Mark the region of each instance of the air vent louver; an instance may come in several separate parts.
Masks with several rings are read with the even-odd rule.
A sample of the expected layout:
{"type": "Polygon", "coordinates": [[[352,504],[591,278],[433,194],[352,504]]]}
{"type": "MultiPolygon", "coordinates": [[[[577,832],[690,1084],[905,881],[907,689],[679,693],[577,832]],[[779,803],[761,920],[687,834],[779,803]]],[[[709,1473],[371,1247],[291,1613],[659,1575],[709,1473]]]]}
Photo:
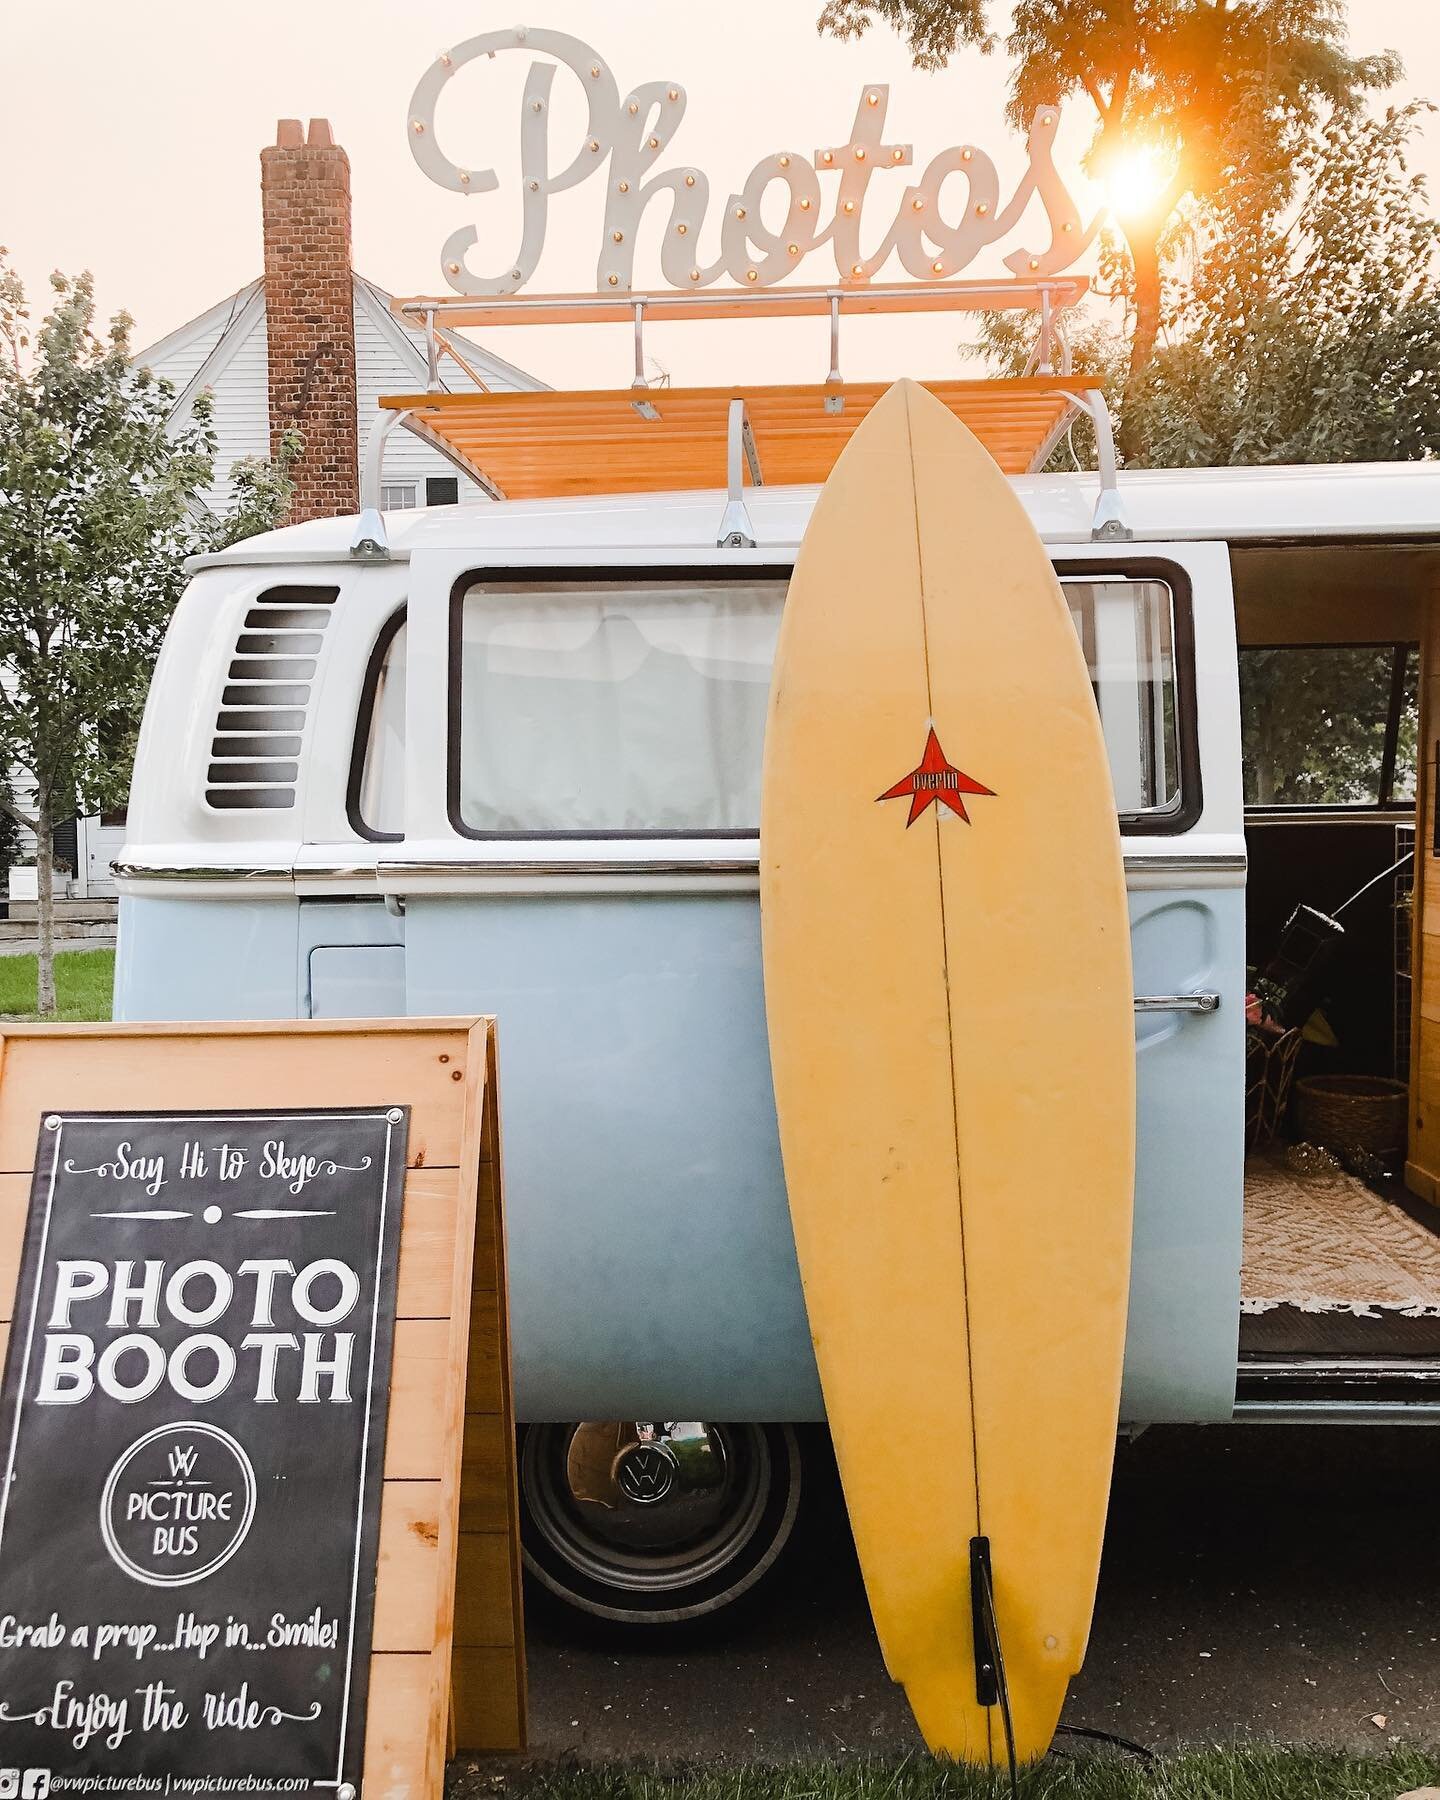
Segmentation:
{"type": "Polygon", "coordinates": [[[336,587],[281,587],[262,592],[247,611],[229,668],[211,749],[205,800],[217,810],[285,811],[294,807],[302,734],[323,634],[339,591],[336,587]]]}

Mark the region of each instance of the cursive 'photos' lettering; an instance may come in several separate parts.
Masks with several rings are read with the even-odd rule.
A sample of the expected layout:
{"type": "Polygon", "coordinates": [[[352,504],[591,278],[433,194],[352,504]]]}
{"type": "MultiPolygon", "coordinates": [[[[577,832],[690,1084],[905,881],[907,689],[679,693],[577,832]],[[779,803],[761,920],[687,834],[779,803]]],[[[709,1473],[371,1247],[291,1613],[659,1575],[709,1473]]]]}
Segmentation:
{"type": "Polygon", "coordinates": [[[1073,265],[1096,237],[1103,213],[1085,223],[1053,159],[1060,109],[1041,105],[1029,126],[1027,171],[1004,202],[993,158],[971,143],[943,149],[899,196],[888,231],[866,250],[862,235],[863,214],[874,174],[912,165],[912,146],[884,141],[889,88],[878,83],[863,90],[847,142],[806,155],[787,149],[763,156],[721,210],[718,251],[707,258],[699,248],[711,213],[709,181],[699,168],[661,166],[686,110],[686,93],[676,82],[644,81],[622,100],[614,75],[593,48],[565,32],[520,27],[481,34],[442,54],[421,79],[411,100],[408,137],[413,156],[426,175],[441,186],[472,198],[498,189],[495,170],[462,167],[445,154],[436,130],[437,104],[451,80],[470,63],[508,51],[527,51],[555,59],[531,63],[520,112],[522,239],[512,259],[498,270],[477,270],[469,260],[480,239],[474,225],[454,231],[442,248],[444,279],[459,294],[488,297],[518,292],[534,275],[544,247],[550,197],[600,175],[607,196],[595,284],[601,293],[630,290],[641,217],[657,200],[664,215],[660,256],[663,279],[678,289],[704,289],[724,276],[744,288],[770,286],[798,269],[811,254],[829,245],[841,284],[865,284],[894,255],[911,277],[928,281],[947,278],[970,265],[983,249],[1015,234],[1035,200],[1043,211],[1049,241],[1015,247],[1002,261],[1017,276],[1042,278],[1073,265]],[[577,81],[587,114],[583,134],[562,167],[552,167],[549,120],[557,63],[577,81]],[[822,179],[837,178],[826,223],[822,179]],[[768,203],[774,219],[784,207],[783,222],[772,228],[762,216],[768,203]]]}

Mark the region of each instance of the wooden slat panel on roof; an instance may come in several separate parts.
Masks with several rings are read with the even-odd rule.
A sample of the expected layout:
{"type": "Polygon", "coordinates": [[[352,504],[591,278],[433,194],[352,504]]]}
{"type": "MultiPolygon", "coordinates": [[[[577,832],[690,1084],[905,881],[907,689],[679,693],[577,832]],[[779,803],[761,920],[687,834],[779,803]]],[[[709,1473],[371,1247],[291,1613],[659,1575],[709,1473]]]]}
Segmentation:
{"type": "MultiPolygon", "coordinates": [[[[725,487],[729,402],[744,399],[766,485],[823,482],[845,443],[887,387],[885,383],[849,383],[840,388],[825,385],[508,393],[428,393],[387,397],[381,406],[411,413],[417,425],[452,448],[478,477],[511,499],[725,487]],[[659,413],[656,419],[642,417],[640,404],[659,413]],[[838,396],[844,403],[838,412],[825,409],[838,396]]],[[[1072,411],[1073,399],[1094,382],[1078,377],[1037,377],[1018,380],[926,382],[926,386],[980,438],[1005,473],[1024,474],[1039,465],[1072,411]]]]}

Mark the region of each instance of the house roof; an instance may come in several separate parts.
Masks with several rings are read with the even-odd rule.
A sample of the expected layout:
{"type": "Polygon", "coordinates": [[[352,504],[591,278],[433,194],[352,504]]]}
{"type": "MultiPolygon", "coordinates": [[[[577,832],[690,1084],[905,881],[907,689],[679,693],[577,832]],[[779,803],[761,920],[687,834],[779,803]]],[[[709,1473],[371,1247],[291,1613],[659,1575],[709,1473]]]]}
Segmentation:
{"type": "MultiPolygon", "coordinates": [[[[468,390],[470,384],[463,379],[463,367],[466,363],[486,385],[526,391],[544,391],[549,385],[497,355],[463,333],[449,328],[436,330],[440,341],[455,350],[461,360],[442,357],[437,368],[442,391],[468,390]]],[[[355,275],[357,295],[373,319],[425,378],[427,365],[424,330],[399,319],[391,308],[392,296],[366,278],[355,275]]]]}
{"type": "Polygon", "coordinates": [[[263,286],[263,281],[257,278],[137,353],[132,360],[138,368],[179,359],[196,359],[197,366],[208,359],[222,339],[232,334],[247,305],[263,286]]]}
{"type": "MultiPolygon", "coordinates": [[[[174,413],[184,413],[196,393],[213,385],[264,304],[263,278],[257,278],[139,352],[132,360],[137,368],[179,359],[182,370],[193,361],[195,367],[177,396],[174,413]]],[[[391,295],[357,272],[353,275],[357,301],[405,360],[413,366],[421,384],[426,380],[427,363],[423,330],[398,320],[390,310],[391,295]]],[[[486,385],[531,391],[544,389],[547,385],[458,331],[443,330],[439,334],[486,385]]],[[[462,363],[446,357],[439,368],[443,392],[469,389],[462,363]]]]}

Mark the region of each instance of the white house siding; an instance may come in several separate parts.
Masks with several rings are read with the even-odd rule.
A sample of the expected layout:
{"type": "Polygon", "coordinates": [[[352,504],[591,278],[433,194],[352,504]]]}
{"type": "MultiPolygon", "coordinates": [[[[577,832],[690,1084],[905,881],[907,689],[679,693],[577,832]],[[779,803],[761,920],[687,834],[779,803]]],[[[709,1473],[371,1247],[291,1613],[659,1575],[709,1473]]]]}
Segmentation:
{"type": "MultiPolygon", "coordinates": [[[[376,318],[365,296],[357,292],[355,308],[355,332],[357,371],[357,400],[360,456],[362,469],[370,436],[377,423],[380,396],[424,390],[426,383],[423,337],[417,346],[406,332],[398,343],[394,340],[403,330],[392,320],[390,330],[376,318]],[[406,341],[410,342],[410,355],[406,355],[406,341]]],[[[444,458],[412,434],[402,429],[391,434],[386,446],[383,476],[385,482],[414,484],[419,505],[425,503],[425,479],[431,476],[454,476],[458,473],[444,458]]],[[[475,484],[462,477],[459,491],[462,501],[483,498],[475,484]]]]}
{"type": "MultiPolygon", "coordinates": [[[[201,495],[207,507],[223,511],[231,502],[230,468],[241,458],[269,455],[267,334],[263,298],[254,282],[141,354],[136,360],[172,382],[177,390],[176,425],[189,418],[195,393],[208,390],[212,397],[212,419],[217,441],[214,484],[201,495]]],[[[419,391],[427,385],[424,332],[403,327],[388,311],[388,295],[357,275],[354,301],[359,439],[361,463],[382,395],[419,391]]],[[[403,429],[387,443],[384,478],[387,483],[413,485],[418,503],[424,505],[426,478],[458,474],[445,458],[403,429]]],[[[489,388],[512,390],[545,386],[472,342],[456,339],[489,388]]],[[[441,378],[447,389],[472,391],[476,384],[459,364],[448,355],[441,362],[441,378]]],[[[460,498],[470,500],[484,497],[474,483],[461,477],[460,498]]]]}
{"type": "Polygon", "coordinates": [[[219,303],[140,354],[136,359],[137,364],[150,368],[172,382],[178,393],[184,390],[213,351],[226,328],[238,315],[255,284],[253,283],[219,303]]]}
{"type": "Polygon", "coordinates": [[[215,481],[202,497],[212,510],[223,511],[230,505],[233,491],[229,476],[234,463],[244,458],[269,455],[268,345],[264,307],[255,308],[223,370],[218,373],[210,389],[212,397],[212,426],[216,436],[215,481]]]}
{"type": "MultiPolygon", "coordinates": [[[[360,452],[362,467],[369,437],[378,420],[379,400],[383,395],[422,391],[428,382],[424,331],[408,329],[388,311],[388,297],[379,288],[356,278],[355,325],[360,452]]],[[[419,504],[424,505],[426,477],[458,474],[447,460],[409,432],[401,430],[391,435],[385,450],[384,482],[415,485],[419,504]]],[[[496,390],[538,389],[545,385],[467,342],[461,344],[462,354],[483,376],[487,387],[496,390]]],[[[474,391],[476,384],[453,357],[443,356],[439,366],[442,382],[450,391],[474,391]]],[[[480,488],[462,476],[458,498],[469,501],[484,498],[480,488]]]]}
{"type": "Polygon", "coordinates": [[[264,306],[254,282],[138,356],[136,362],[171,382],[177,393],[171,424],[176,430],[190,421],[196,395],[208,391],[212,402],[212,427],[216,437],[215,480],[199,497],[211,510],[225,510],[231,499],[230,467],[240,458],[268,454],[268,374],[264,306]]]}

